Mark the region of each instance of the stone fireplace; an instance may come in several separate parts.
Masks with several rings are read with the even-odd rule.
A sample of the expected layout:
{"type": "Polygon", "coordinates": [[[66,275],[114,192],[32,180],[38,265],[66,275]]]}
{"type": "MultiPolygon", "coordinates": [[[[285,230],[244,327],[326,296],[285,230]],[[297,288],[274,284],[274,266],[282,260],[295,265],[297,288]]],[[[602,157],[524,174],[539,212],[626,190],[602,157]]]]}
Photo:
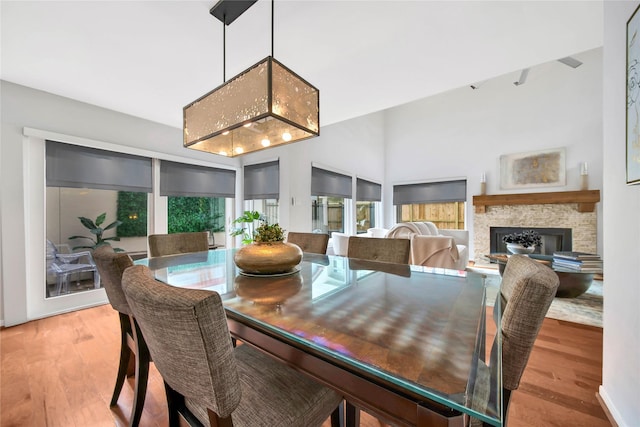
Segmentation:
{"type": "MultiPolygon", "coordinates": [[[[503,194],[492,196],[474,196],[473,203],[475,207],[474,220],[474,253],[471,258],[477,263],[487,264],[488,260],[485,255],[495,252],[506,252],[495,245],[491,247],[491,227],[497,228],[554,229],[569,229],[570,233],[563,232],[561,239],[570,240],[570,250],[597,253],[597,216],[594,204],[600,201],[599,190],[581,191],[544,193],[503,194]]],[[[546,245],[552,247],[559,244],[555,241],[546,245]]],[[[568,241],[563,243],[562,250],[566,250],[568,241]]]]}
{"type": "Polygon", "coordinates": [[[502,242],[503,237],[509,234],[517,233],[521,233],[528,230],[532,230],[538,233],[541,238],[541,245],[536,247],[534,253],[545,255],[552,255],[556,251],[572,251],[572,228],[566,228],[516,227],[498,227],[490,226],[490,253],[507,253],[506,243],[502,242]]]}

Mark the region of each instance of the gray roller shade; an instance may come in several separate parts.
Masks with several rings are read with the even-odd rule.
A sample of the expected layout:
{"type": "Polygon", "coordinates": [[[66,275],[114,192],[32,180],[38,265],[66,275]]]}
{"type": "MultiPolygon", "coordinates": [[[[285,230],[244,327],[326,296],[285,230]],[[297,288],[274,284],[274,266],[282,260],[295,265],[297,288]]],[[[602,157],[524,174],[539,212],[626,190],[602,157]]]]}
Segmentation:
{"type": "Polygon", "coordinates": [[[312,167],[311,194],[313,196],[324,196],[335,197],[352,198],[352,181],[351,177],[337,173],[314,167],[312,167]]]}
{"type": "Polygon", "coordinates": [[[466,202],[466,180],[455,180],[457,181],[434,182],[417,184],[403,185],[394,185],[393,190],[393,204],[396,205],[451,202],[466,202]]]}
{"type": "Polygon", "coordinates": [[[244,166],[244,200],[271,199],[279,199],[279,161],[275,161],[246,166],[244,166]]]}
{"type": "Polygon", "coordinates": [[[357,178],[356,201],[368,201],[377,202],[381,201],[381,185],[376,183],[357,178]]]}
{"type": "Polygon", "coordinates": [[[235,198],[235,171],[167,161],[162,160],[160,168],[160,196],[167,196],[210,197],[235,198]]]}
{"type": "Polygon", "coordinates": [[[152,189],[152,162],[151,158],[80,146],[47,140],[46,145],[46,186],[53,187],[87,188],[120,191],[143,192],[151,193],[152,189]]]}

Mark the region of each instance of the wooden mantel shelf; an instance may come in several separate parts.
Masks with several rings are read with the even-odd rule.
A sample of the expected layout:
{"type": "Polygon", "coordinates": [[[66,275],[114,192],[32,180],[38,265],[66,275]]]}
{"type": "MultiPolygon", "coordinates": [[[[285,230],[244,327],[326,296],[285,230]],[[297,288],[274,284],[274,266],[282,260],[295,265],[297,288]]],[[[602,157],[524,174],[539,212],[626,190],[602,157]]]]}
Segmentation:
{"type": "Polygon", "coordinates": [[[473,203],[476,213],[486,213],[486,206],[507,205],[555,204],[559,204],[578,203],[578,212],[593,212],[595,208],[595,204],[600,201],[600,190],[587,190],[583,191],[550,192],[536,193],[507,194],[483,195],[473,196],[473,203]]]}

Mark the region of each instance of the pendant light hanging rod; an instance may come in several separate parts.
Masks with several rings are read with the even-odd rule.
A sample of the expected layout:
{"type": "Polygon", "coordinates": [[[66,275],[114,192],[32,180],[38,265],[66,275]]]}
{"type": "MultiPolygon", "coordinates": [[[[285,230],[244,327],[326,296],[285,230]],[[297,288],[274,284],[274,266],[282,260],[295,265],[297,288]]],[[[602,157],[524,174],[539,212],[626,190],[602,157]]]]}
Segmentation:
{"type": "MultiPolygon", "coordinates": [[[[227,82],[226,81],[226,27],[227,17],[224,13],[221,20],[223,24],[223,83],[227,82]]],[[[274,57],[274,8],[275,0],[271,0],[271,57],[274,57]]],[[[212,9],[210,14],[214,14],[212,9]]]]}
{"type": "Polygon", "coordinates": [[[218,2],[209,10],[210,14],[219,20],[223,23],[223,81],[226,82],[226,25],[229,25],[233,22],[255,3],[258,1],[256,0],[218,0],[218,2]]]}

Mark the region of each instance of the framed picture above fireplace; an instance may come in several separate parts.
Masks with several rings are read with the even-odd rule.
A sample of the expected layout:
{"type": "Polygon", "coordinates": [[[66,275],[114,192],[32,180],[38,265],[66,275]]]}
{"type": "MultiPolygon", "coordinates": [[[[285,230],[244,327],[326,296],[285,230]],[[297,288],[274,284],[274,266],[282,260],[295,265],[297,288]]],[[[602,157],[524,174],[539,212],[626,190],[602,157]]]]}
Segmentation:
{"type": "Polygon", "coordinates": [[[566,177],[565,162],[566,154],[564,148],[553,149],[512,154],[504,155],[500,156],[500,185],[502,189],[510,189],[563,186],[566,185],[566,177]]]}
{"type": "Polygon", "coordinates": [[[640,184],[640,106],[638,105],[640,92],[640,41],[639,37],[640,23],[640,14],[638,14],[638,7],[627,22],[627,38],[626,91],[627,95],[626,110],[626,176],[627,184],[640,184]]]}

